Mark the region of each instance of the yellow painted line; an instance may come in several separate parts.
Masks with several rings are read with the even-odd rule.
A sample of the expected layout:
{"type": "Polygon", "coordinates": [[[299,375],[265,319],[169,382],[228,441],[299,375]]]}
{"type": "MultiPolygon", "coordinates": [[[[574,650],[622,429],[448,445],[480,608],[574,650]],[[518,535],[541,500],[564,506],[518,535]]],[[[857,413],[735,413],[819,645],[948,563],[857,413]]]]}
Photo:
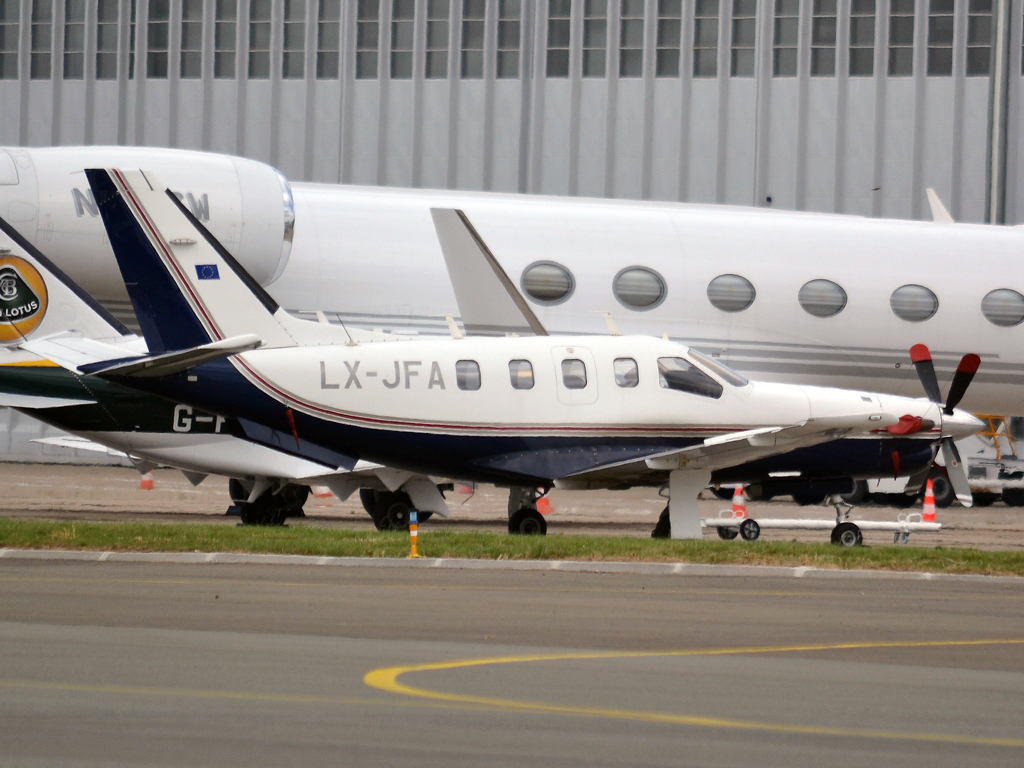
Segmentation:
{"type": "Polygon", "coordinates": [[[484,709],[499,709],[534,713],[601,718],[689,726],[816,735],[949,743],[1024,748],[1024,739],[979,737],[951,734],[861,729],[765,722],[738,719],[555,704],[450,693],[411,686],[399,681],[400,676],[417,672],[440,671],[506,664],[571,660],[715,656],[890,648],[928,648],[1009,645],[1024,645],[1024,639],[990,639],[966,641],[915,641],[869,642],[643,652],[597,652],[542,654],[471,659],[382,668],[370,671],[363,679],[367,686],[390,693],[452,704],[469,705],[484,709]]]}
{"type": "Polygon", "coordinates": [[[60,367],[58,364],[48,360],[41,360],[22,361],[5,363],[0,363],[0,367],[60,367]]]}

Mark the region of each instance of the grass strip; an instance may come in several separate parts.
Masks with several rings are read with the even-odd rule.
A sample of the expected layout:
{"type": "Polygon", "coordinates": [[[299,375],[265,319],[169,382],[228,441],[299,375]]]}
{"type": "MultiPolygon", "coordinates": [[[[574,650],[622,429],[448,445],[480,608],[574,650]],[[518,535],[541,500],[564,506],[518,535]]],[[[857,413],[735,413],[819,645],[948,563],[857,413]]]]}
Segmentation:
{"type": "MultiPolygon", "coordinates": [[[[479,532],[430,531],[420,528],[419,551],[425,557],[539,560],[613,561],[800,566],[840,569],[870,569],[943,573],[1024,576],[1024,552],[896,546],[847,548],[833,545],[790,542],[744,542],[655,540],[632,537],[600,537],[576,535],[520,536],[479,532]]],[[[67,550],[102,550],[132,552],[227,552],[362,557],[401,557],[408,554],[410,540],[404,532],[355,531],[306,527],[241,527],[220,525],[98,522],[59,522],[0,518],[0,547],[67,550]]]]}

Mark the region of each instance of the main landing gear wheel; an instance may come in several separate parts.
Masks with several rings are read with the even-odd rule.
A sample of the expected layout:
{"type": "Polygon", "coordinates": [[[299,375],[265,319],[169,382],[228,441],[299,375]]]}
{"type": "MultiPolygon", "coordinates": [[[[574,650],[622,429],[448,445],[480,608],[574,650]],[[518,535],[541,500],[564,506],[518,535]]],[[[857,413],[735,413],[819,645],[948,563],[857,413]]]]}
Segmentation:
{"type": "Polygon", "coordinates": [[[377,495],[373,516],[375,527],[379,530],[404,530],[408,528],[410,512],[412,511],[412,502],[404,492],[382,492],[377,495]]]}
{"type": "Polygon", "coordinates": [[[848,547],[862,546],[863,537],[859,528],[856,524],[849,522],[844,522],[835,526],[831,534],[831,543],[838,544],[848,547]]]}
{"type": "Polygon", "coordinates": [[[720,526],[716,528],[719,539],[728,540],[732,540],[736,539],[739,533],[738,529],[724,526],[720,526]]]}
{"type": "Polygon", "coordinates": [[[657,522],[650,536],[655,539],[666,539],[671,537],[671,525],[669,508],[667,505],[661,513],[657,522]]]}
{"type": "Polygon", "coordinates": [[[536,509],[528,508],[523,508],[509,516],[508,527],[509,534],[524,535],[546,535],[547,527],[546,522],[543,517],[536,509]]]}
{"type": "Polygon", "coordinates": [[[739,525],[739,535],[746,541],[756,541],[760,535],[760,526],[754,519],[746,519],[739,525]]]}
{"type": "Polygon", "coordinates": [[[241,522],[245,525],[283,526],[287,515],[288,509],[277,502],[273,495],[270,491],[266,491],[257,499],[253,502],[243,502],[239,503],[241,522]]]}
{"type": "Polygon", "coordinates": [[[947,475],[941,471],[934,471],[929,475],[932,481],[935,500],[935,504],[937,508],[946,508],[950,507],[956,498],[955,491],[947,475]]]}

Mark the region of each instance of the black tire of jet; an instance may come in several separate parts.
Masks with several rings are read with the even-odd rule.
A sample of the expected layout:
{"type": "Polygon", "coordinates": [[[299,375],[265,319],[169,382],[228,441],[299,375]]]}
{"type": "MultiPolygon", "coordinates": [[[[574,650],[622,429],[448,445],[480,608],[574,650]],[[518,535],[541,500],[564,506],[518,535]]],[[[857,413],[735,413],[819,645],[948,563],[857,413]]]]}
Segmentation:
{"type": "Polygon", "coordinates": [[[933,486],[933,491],[935,498],[935,503],[937,508],[947,508],[952,505],[956,498],[955,492],[951,483],[947,475],[940,470],[933,470],[930,476],[933,486]]]}
{"type": "Polygon", "coordinates": [[[242,523],[246,525],[280,526],[284,524],[288,511],[287,507],[280,504],[268,490],[255,501],[251,503],[244,502],[238,505],[241,511],[240,515],[242,523]]]}
{"type": "Polygon", "coordinates": [[[847,522],[843,522],[834,527],[831,534],[831,543],[848,547],[861,546],[863,541],[863,537],[859,527],[853,523],[847,522]]]}
{"type": "Polygon", "coordinates": [[[375,527],[379,530],[407,530],[409,522],[409,514],[412,509],[411,500],[404,492],[384,492],[378,494],[377,501],[373,517],[375,527]]]}
{"type": "Polygon", "coordinates": [[[536,509],[528,508],[522,508],[509,517],[508,530],[510,534],[519,535],[546,535],[547,527],[546,522],[543,517],[536,509]]]}
{"type": "Polygon", "coordinates": [[[373,518],[375,514],[378,492],[372,489],[363,488],[359,490],[359,495],[360,501],[365,511],[373,518]]]}
{"type": "Polygon", "coordinates": [[[1005,488],[1002,492],[1002,499],[1007,506],[1016,507],[1024,507],[1024,488],[1005,488]]]}
{"type": "Polygon", "coordinates": [[[671,525],[669,508],[667,505],[661,513],[657,522],[650,536],[655,539],[666,539],[671,537],[671,525]]]}
{"type": "Polygon", "coordinates": [[[840,498],[846,503],[852,505],[858,505],[867,501],[870,496],[868,489],[868,485],[866,480],[856,480],[852,491],[848,494],[840,494],[840,498]]]}
{"type": "Polygon", "coordinates": [[[286,508],[286,517],[305,517],[303,508],[311,491],[310,486],[290,483],[278,494],[281,504],[286,508]]]}

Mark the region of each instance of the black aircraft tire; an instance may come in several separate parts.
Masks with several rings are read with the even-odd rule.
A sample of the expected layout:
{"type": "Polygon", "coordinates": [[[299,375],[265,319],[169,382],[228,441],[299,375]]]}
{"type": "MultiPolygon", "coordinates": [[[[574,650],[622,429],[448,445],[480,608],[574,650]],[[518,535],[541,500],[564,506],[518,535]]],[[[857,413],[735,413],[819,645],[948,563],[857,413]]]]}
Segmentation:
{"type": "Polygon", "coordinates": [[[757,540],[760,535],[760,525],[754,520],[748,518],[741,523],[739,527],[739,533],[743,540],[751,542],[757,540]]]}
{"type": "Polygon", "coordinates": [[[1024,488],[1004,488],[1001,494],[1002,499],[1007,506],[1016,507],[1024,507],[1024,488]]]}
{"type": "Polygon", "coordinates": [[[863,536],[858,526],[853,523],[847,522],[843,522],[834,527],[831,534],[831,543],[848,547],[861,546],[863,541],[863,536]]]}
{"type": "Polygon", "coordinates": [[[671,525],[669,508],[667,505],[660,514],[659,518],[650,536],[655,539],[667,539],[671,537],[671,525]]]}
{"type": "Polygon", "coordinates": [[[511,515],[508,522],[508,530],[510,534],[519,535],[546,535],[547,529],[546,522],[543,517],[536,509],[528,508],[522,508],[511,515]]]}
{"type": "Polygon", "coordinates": [[[847,494],[840,494],[840,498],[847,504],[854,505],[859,505],[866,502],[870,498],[870,494],[868,490],[868,485],[866,480],[856,480],[852,491],[847,494]]]}
{"type": "Polygon", "coordinates": [[[272,494],[268,491],[255,501],[251,503],[244,502],[239,504],[241,521],[245,525],[283,526],[287,515],[288,509],[282,505],[277,503],[272,494]]]}
{"type": "Polygon", "coordinates": [[[379,530],[407,530],[409,522],[409,514],[412,509],[411,501],[405,493],[399,492],[379,493],[373,517],[375,527],[379,530]]]}
{"type": "Polygon", "coordinates": [[[378,492],[372,489],[364,488],[359,489],[359,495],[360,501],[365,511],[373,518],[375,513],[375,509],[377,500],[378,492]]]}
{"type": "Polygon", "coordinates": [[[973,498],[973,506],[980,507],[990,507],[999,498],[998,494],[990,492],[977,492],[972,494],[973,498]]]}
{"type": "Polygon", "coordinates": [[[937,508],[947,508],[952,505],[956,498],[955,492],[951,483],[947,475],[941,471],[933,471],[930,478],[933,485],[933,491],[935,498],[935,504],[937,508]]]}

